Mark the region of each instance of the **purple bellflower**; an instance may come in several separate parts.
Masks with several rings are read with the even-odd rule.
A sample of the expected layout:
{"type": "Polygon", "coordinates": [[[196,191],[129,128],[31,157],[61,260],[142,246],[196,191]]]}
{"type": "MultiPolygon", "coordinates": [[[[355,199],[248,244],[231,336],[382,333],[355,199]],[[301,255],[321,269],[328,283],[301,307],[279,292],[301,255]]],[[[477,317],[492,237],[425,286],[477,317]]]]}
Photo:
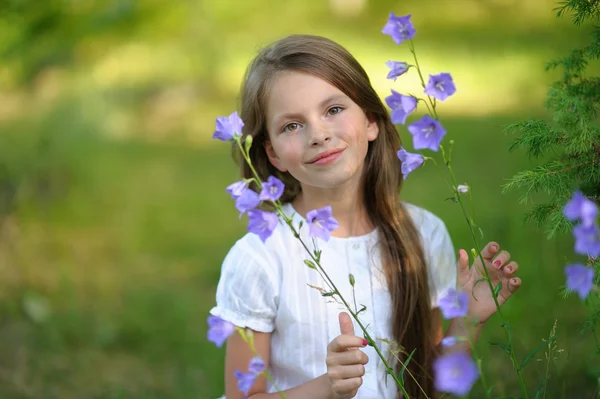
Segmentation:
{"type": "Polygon", "coordinates": [[[248,231],[258,235],[262,242],[266,242],[267,238],[271,236],[278,224],[278,217],[276,213],[268,212],[260,210],[248,210],[249,221],[248,226],[248,231]]]}
{"type": "Polygon", "coordinates": [[[220,318],[216,316],[210,315],[207,320],[209,328],[208,330],[207,337],[209,341],[214,343],[217,347],[221,347],[227,339],[235,330],[235,328],[233,324],[220,318]]]}
{"type": "Polygon", "coordinates": [[[434,370],[434,380],[436,389],[441,392],[451,393],[456,396],[464,396],[469,393],[472,387],[479,377],[479,374],[477,366],[471,357],[467,354],[463,352],[452,352],[441,356],[436,359],[433,366],[434,370]]]}
{"type": "Polygon", "coordinates": [[[239,369],[234,372],[234,376],[238,382],[238,388],[244,395],[248,395],[249,391],[254,384],[258,375],[265,369],[265,363],[260,357],[256,356],[251,359],[248,369],[250,371],[247,373],[243,373],[239,369]]]}
{"type": "Polygon", "coordinates": [[[584,196],[580,191],[576,191],[573,196],[563,209],[563,213],[566,218],[571,221],[580,220],[581,224],[588,227],[594,224],[598,215],[598,207],[595,203],[584,196]]]}
{"type": "Polygon", "coordinates": [[[280,198],[284,191],[284,185],[282,181],[277,178],[273,176],[269,176],[268,180],[262,184],[262,190],[259,197],[261,200],[265,200],[276,201],[280,198]]]}
{"type": "Polygon", "coordinates": [[[446,134],[446,130],[442,126],[439,121],[428,115],[424,115],[421,119],[409,125],[408,129],[413,138],[413,147],[416,149],[429,149],[433,151],[438,151],[441,141],[446,134]]]}
{"type": "Polygon", "coordinates": [[[424,163],[424,157],[420,154],[407,152],[403,147],[397,153],[398,158],[402,161],[401,167],[401,171],[404,179],[413,171],[418,168],[424,163]]]}
{"type": "Polygon", "coordinates": [[[409,96],[403,95],[391,89],[392,94],[384,99],[388,106],[392,109],[391,118],[393,123],[398,124],[396,123],[405,124],[407,116],[416,109],[417,105],[417,99],[413,96],[409,96]]]}
{"type": "Polygon", "coordinates": [[[409,66],[406,62],[394,61],[390,60],[386,62],[386,66],[391,69],[387,76],[387,79],[391,79],[395,80],[400,76],[407,72],[409,68],[409,66]]]}
{"type": "Polygon", "coordinates": [[[440,101],[444,101],[450,96],[456,92],[456,88],[451,75],[448,73],[441,73],[437,75],[430,75],[428,83],[425,88],[424,93],[431,96],[440,101]]]}
{"type": "Polygon", "coordinates": [[[309,227],[309,236],[314,238],[317,237],[325,241],[328,241],[330,237],[330,233],[339,227],[338,223],[332,216],[332,210],[331,206],[327,206],[320,209],[312,210],[307,213],[306,217],[309,227]]]}
{"type": "Polygon", "coordinates": [[[261,203],[259,196],[256,192],[251,189],[247,188],[241,193],[239,197],[236,198],[236,202],[235,206],[240,212],[240,217],[246,212],[255,208],[261,203]]]}
{"type": "Polygon", "coordinates": [[[596,225],[587,226],[579,225],[573,228],[573,233],[576,241],[575,244],[575,252],[579,254],[586,255],[593,258],[600,256],[600,231],[596,225]]]}
{"type": "Polygon", "coordinates": [[[571,291],[576,291],[582,300],[583,300],[587,297],[593,286],[594,276],[595,272],[593,268],[585,266],[581,264],[573,264],[565,267],[566,281],[567,288],[571,291]]]}
{"type": "Polygon", "coordinates": [[[412,39],[415,35],[416,31],[411,21],[410,22],[411,15],[401,16],[397,17],[392,11],[389,16],[388,20],[386,24],[382,30],[382,33],[390,35],[396,44],[401,44],[403,41],[412,39]]]}
{"type": "Polygon", "coordinates": [[[216,129],[212,137],[213,139],[217,139],[223,141],[228,141],[232,139],[237,135],[241,135],[244,124],[240,117],[239,119],[237,110],[227,117],[218,117],[216,121],[216,129]]]}
{"type": "Polygon", "coordinates": [[[444,296],[440,298],[438,304],[440,308],[445,319],[450,319],[458,317],[463,317],[467,315],[468,308],[469,302],[469,297],[467,293],[450,288],[444,296]]]}
{"type": "Polygon", "coordinates": [[[247,189],[248,185],[245,181],[241,180],[234,183],[233,183],[226,188],[226,192],[230,194],[232,199],[236,199],[241,196],[243,192],[247,189]]]}

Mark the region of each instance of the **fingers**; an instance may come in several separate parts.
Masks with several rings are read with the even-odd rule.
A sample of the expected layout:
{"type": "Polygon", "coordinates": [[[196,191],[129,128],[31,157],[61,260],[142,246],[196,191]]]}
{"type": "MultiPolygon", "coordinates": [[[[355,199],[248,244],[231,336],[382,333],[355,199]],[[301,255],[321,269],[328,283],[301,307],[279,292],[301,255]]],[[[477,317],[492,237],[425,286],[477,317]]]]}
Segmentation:
{"type": "Polygon", "coordinates": [[[359,350],[351,350],[353,351],[348,351],[333,353],[329,354],[326,359],[326,363],[328,367],[332,367],[340,365],[364,365],[368,363],[368,356],[363,352],[359,350]]]}
{"type": "Polygon", "coordinates": [[[356,395],[356,391],[362,384],[362,377],[355,377],[348,379],[342,379],[334,380],[331,385],[333,392],[337,395],[341,397],[347,398],[351,398],[356,395]]]}
{"type": "Polygon", "coordinates": [[[521,279],[517,277],[518,278],[513,278],[509,280],[508,289],[511,295],[512,294],[518,290],[520,288],[521,284],[521,279]]]}
{"type": "Polygon", "coordinates": [[[497,270],[501,269],[504,265],[510,261],[510,253],[504,250],[502,250],[496,257],[493,261],[493,265],[497,270]]]}
{"type": "Polygon", "coordinates": [[[355,348],[364,347],[368,344],[367,340],[363,338],[352,335],[339,335],[330,342],[328,346],[328,351],[333,352],[340,352],[355,348]]]}
{"type": "Polygon", "coordinates": [[[465,250],[461,249],[458,253],[457,269],[458,277],[458,284],[461,286],[465,284],[469,277],[469,256],[465,250]]]}
{"type": "Polygon", "coordinates": [[[481,253],[483,257],[485,260],[489,260],[491,261],[498,251],[499,247],[499,245],[495,242],[490,242],[484,248],[481,253]]]}
{"type": "Polygon", "coordinates": [[[354,364],[350,365],[339,366],[331,369],[329,373],[329,377],[333,380],[338,380],[355,378],[364,376],[365,372],[365,368],[363,364],[354,364]]]}
{"type": "Polygon", "coordinates": [[[342,335],[354,335],[354,326],[350,317],[347,312],[340,312],[339,317],[340,331],[342,335]]]}
{"type": "Polygon", "coordinates": [[[501,270],[506,278],[510,278],[516,274],[518,270],[518,266],[517,262],[513,261],[509,263],[501,270]]]}
{"type": "Polygon", "coordinates": [[[521,279],[517,277],[512,277],[514,278],[509,278],[504,281],[502,289],[498,297],[499,305],[503,305],[511,296],[513,294],[520,288],[521,284],[521,279]]]}

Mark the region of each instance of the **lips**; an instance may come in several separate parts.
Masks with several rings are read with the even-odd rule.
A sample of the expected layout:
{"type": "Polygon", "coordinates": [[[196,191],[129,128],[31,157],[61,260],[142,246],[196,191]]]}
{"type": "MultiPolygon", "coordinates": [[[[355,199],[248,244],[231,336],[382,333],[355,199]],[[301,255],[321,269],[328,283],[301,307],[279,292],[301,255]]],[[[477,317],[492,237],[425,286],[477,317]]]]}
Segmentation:
{"type": "Polygon", "coordinates": [[[326,158],[331,157],[344,151],[344,149],[331,149],[333,150],[328,150],[320,153],[316,156],[307,162],[309,164],[313,164],[321,160],[326,158]]]}

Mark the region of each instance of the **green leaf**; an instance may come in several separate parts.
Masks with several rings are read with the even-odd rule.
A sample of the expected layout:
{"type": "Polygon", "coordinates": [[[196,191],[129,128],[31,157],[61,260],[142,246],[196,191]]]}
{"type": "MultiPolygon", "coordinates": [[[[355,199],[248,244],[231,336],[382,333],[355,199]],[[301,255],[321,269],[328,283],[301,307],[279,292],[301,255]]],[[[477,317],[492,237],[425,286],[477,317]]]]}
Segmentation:
{"type": "Polygon", "coordinates": [[[321,262],[320,261],[322,251],[320,250],[315,250],[314,253],[315,257],[317,261],[317,262],[321,262]]]}
{"type": "Polygon", "coordinates": [[[498,297],[499,294],[502,288],[502,284],[500,281],[494,289],[494,297],[498,297]]]}
{"type": "Polygon", "coordinates": [[[316,270],[317,268],[316,266],[311,260],[305,259],[304,262],[309,268],[314,269],[316,270]]]}
{"type": "Polygon", "coordinates": [[[416,350],[416,347],[410,354],[404,363],[401,370],[400,369],[399,378],[401,382],[403,386],[404,384],[404,374],[405,370],[416,350]]]}
{"type": "Polygon", "coordinates": [[[362,305],[361,309],[356,312],[356,316],[357,315],[362,312],[366,310],[368,308],[364,305],[362,305]]]}
{"type": "Polygon", "coordinates": [[[509,356],[510,354],[510,348],[506,344],[502,343],[489,342],[487,343],[493,346],[497,346],[504,350],[509,356]]]}
{"type": "Polygon", "coordinates": [[[322,293],[322,296],[325,297],[332,297],[337,294],[339,293],[336,291],[331,291],[333,292],[328,292],[322,293]]]}
{"type": "Polygon", "coordinates": [[[541,349],[553,343],[555,339],[555,337],[551,336],[549,340],[547,341],[542,342],[539,346],[534,349],[524,358],[519,367],[519,370],[522,370],[534,357],[541,349]]]}

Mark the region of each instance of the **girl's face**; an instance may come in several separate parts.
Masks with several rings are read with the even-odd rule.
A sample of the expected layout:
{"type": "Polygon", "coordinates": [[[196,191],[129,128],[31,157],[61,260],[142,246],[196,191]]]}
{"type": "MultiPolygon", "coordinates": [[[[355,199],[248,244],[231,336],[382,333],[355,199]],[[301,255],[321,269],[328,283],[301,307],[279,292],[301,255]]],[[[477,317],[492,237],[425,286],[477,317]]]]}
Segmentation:
{"type": "Polygon", "coordinates": [[[369,141],[376,140],[379,130],[375,119],[370,120],[362,109],[340,90],[321,78],[305,73],[290,71],[284,71],[279,74],[272,84],[267,103],[267,128],[270,136],[265,146],[270,161],[279,171],[288,172],[304,186],[319,188],[332,188],[341,186],[351,180],[356,181],[361,178],[369,141]]]}

